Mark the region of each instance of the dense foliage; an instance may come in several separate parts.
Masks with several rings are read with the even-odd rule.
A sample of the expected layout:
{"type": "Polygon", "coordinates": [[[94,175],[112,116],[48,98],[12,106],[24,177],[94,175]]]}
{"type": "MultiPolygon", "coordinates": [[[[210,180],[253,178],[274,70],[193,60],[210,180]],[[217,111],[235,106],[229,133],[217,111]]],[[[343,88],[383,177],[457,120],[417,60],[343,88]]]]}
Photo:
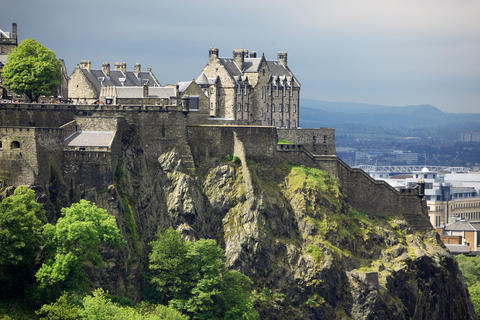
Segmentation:
{"type": "Polygon", "coordinates": [[[460,255],[455,257],[459,265],[459,267],[463,275],[464,282],[468,289],[472,303],[473,303],[477,314],[480,314],[480,256],[471,257],[460,255]]]}
{"type": "Polygon", "coordinates": [[[22,294],[25,287],[34,281],[33,277],[35,264],[35,258],[41,244],[42,226],[46,220],[43,206],[35,201],[35,195],[33,191],[25,187],[18,187],[12,195],[3,200],[0,205],[0,286],[2,289],[0,294],[22,294]]]}
{"type": "Polygon", "coordinates": [[[60,65],[55,56],[55,53],[34,40],[29,38],[22,41],[19,46],[12,51],[7,58],[7,62],[2,71],[3,83],[8,89],[16,93],[27,95],[31,101],[36,101],[40,95],[51,95],[53,90],[60,86],[60,65]]]}
{"type": "Polygon", "coordinates": [[[38,271],[36,276],[42,287],[62,284],[68,288],[75,289],[84,278],[81,267],[85,261],[90,261],[98,266],[102,266],[103,262],[99,250],[102,243],[119,247],[123,245],[124,241],[117,226],[115,217],[111,216],[104,210],[85,200],[80,200],[79,203],[72,204],[72,207],[62,209],[62,216],[55,225],[49,224],[45,225],[43,234],[45,238],[47,250],[47,257],[46,261],[38,271]]]}
{"type": "Polygon", "coordinates": [[[66,293],[62,294],[54,303],[44,305],[37,313],[42,320],[136,320],[187,320],[188,318],[177,311],[171,308],[161,305],[151,305],[141,304],[137,307],[123,306],[113,302],[102,289],[96,289],[93,293],[82,298],[77,295],[66,293]]]}
{"type": "Polygon", "coordinates": [[[154,286],[159,301],[185,313],[195,319],[256,319],[259,315],[253,308],[251,290],[252,283],[248,277],[236,271],[229,271],[225,265],[225,256],[222,249],[216,244],[215,240],[200,240],[195,242],[185,241],[178,232],[171,228],[157,233],[158,240],[152,242],[152,251],[150,255],[150,269],[152,273],[151,281],[154,286]]]}

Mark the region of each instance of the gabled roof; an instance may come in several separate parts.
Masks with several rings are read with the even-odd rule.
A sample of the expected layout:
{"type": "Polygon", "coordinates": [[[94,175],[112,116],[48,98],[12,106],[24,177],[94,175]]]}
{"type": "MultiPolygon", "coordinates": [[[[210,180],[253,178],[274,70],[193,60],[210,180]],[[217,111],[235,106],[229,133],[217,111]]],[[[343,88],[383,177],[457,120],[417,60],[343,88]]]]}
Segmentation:
{"type": "Polygon", "coordinates": [[[480,231],[480,223],[476,222],[472,222],[460,220],[458,220],[446,226],[445,225],[445,230],[448,231],[480,231]]]}
{"type": "MultiPolygon", "coordinates": [[[[244,62],[242,68],[235,63],[233,58],[219,58],[220,63],[224,66],[230,76],[236,81],[239,79],[243,79],[246,73],[258,73],[261,62],[264,57],[259,58],[244,58],[244,62]]],[[[287,80],[288,84],[292,86],[292,79],[293,81],[293,86],[300,86],[300,84],[288,67],[276,60],[273,61],[265,60],[271,75],[274,81],[281,80],[287,80]]],[[[200,76],[196,83],[200,84],[199,80],[201,81],[200,76]]]]}
{"type": "Polygon", "coordinates": [[[109,86],[122,87],[120,86],[131,87],[143,87],[144,83],[150,87],[156,87],[160,86],[154,75],[149,72],[141,72],[137,75],[132,71],[127,71],[125,75],[122,71],[116,70],[111,70],[109,77],[101,70],[97,70],[93,69],[89,70],[84,68],[79,68],[85,77],[92,85],[97,94],[99,94],[102,86],[104,87],[109,86]]]}
{"type": "Polygon", "coordinates": [[[207,77],[203,71],[195,81],[198,85],[210,85],[215,84],[218,78],[218,76],[210,78],[207,77]]]}
{"type": "Polygon", "coordinates": [[[179,87],[179,92],[182,93],[186,90],[191,83],[193,81],[185,81],[183,82],[179,82],[177,83],[179,87]]]}

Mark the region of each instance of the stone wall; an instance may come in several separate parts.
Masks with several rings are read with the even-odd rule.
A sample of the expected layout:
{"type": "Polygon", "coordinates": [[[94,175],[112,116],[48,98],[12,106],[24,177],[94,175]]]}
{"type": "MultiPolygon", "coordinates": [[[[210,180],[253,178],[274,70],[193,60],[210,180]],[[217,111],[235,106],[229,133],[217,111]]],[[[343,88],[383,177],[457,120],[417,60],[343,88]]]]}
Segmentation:
{"type": "Polygon", "coordinates": [[[234,141],[235,137],[243,143],[243,149],[247,158],[253,159],[259,161],[265,161],[270,162],[276,155],[276,145],[277,137],[275,128],[271,127],[245,126],[237,126],[193,125],[188,127],[188,141],[195,160],[200,162],[209,160],[213,158],[222,158],[228,154],[233,155],[235,148],[234,141]]]}
{"type": "Polygon", "coordinates": [[[283,139],[293,143],[294,144],[301,144],[314,154],[323,155],[336,155],[335,142],[335,133],[334,129],[330,128],[321,128],[317,129],[277,129],[279,139],[283,139]]]}

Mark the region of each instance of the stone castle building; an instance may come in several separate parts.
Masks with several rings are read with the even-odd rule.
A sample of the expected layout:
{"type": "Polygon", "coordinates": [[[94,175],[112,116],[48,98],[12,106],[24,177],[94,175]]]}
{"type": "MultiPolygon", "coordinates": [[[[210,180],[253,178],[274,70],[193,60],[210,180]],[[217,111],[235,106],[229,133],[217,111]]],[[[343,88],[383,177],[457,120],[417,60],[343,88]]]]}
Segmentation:
{"type": "Polygon", "coordinates": [[[3,88],[2,84],[2,80],[1,73],[3,68],[7,61],[7,55],[11,53],[13,49],[17,47],[18,43],[17,36],[17,24],[12,22],[12,32],[7,32],[0,29],[0,98],[5,98],[7,93],[5,88],[3,88]]]}
{"type": "MultiPolygon", "coordinates": [[[[143,87],[154,88],[161,85],[149,67],[146,72],[141,70],[141,64],[135,63],[133,71],[127,71],[127,66],[125,62],[116,62],[112,71],[109,63],[102,63],[102,69],[91,69],[91,61],[86,60],[82,60],[72,73],[69,80],[68,87],[68,98],[77,103],[94,103],[100,100],[102,89],[106,87],[111,87],[110,91],[104,89],[104,99],[106,94],[111,94],[111,98],[116,100],[117,96],[122,97],[129,97],[129,90],[123,89],[118,90],[114,88],[135,88],[139,89],[143,98],[143,87]]],[[[131,89],[132,93],[135,97],[139,96],[135,89],[131,89]]]]}
{"type": "Polygon", "coordinates": [[[210,116],[243,123],[252,123],[283,128],[297,128],[299,124],[299,108],[300,84],[288,66],[286,52],[279,52],[276,60],[267,60],[264,55],[258,58],[256,52],[243,49],[234,49],[232,58],[225,58],[219,57],[219,50],[213,47],[209,51],[209,61],[195,82],[204,89],[209,98],[210,116]]]}

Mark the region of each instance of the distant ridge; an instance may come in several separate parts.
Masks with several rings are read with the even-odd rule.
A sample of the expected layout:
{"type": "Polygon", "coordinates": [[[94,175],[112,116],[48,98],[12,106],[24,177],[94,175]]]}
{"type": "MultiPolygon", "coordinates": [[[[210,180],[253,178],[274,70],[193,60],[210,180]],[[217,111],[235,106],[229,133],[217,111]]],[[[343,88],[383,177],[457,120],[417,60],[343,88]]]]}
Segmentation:
{"type": "Polygon", "coordinates": [[[446,113],[434,106],[430,105],[390,106],[349,102],[332,102],[308,99],[301,99],[301,105],[300,122],[301,126],[306,128],[319,127],[333,127],[341,129],[346,126],[360,126],[395,129],[396,128],[401,129],[441,127],[456,127],[456,132],[460,129],[467,130],[480,129],[480,114],[450,113],[446,113]]]}

